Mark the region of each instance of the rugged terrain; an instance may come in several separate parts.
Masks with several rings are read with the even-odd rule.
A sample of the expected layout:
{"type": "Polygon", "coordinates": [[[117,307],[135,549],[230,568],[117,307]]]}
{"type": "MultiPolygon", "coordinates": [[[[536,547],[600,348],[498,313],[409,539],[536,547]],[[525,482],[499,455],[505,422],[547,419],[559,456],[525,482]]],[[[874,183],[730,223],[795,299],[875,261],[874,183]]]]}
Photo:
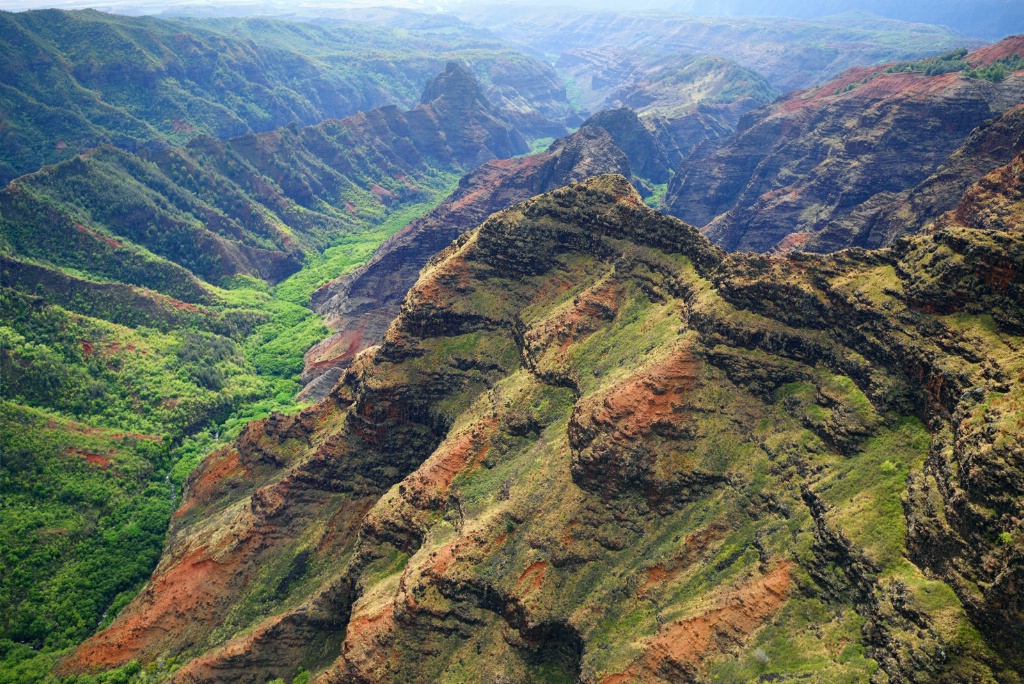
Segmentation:
{"type": "Polygon", "coordinates": [[[500,118],[501,113],[486,100],[472,74],[454,61],[425,88],[421,104],[406,112],[390,106],[305,128],[294,126],[220,142],[203,136],[181,148],[133,154],[107,145],[16,180],[0,193],[1,231],[14,256],[31,258],[179,296],[193,303],[200,303],[202,285],[191,283],[196,275],[213,285],[240,274],[277,282],[297,271],[305,258],[373,224],[397,208],[427,200],[452,177],[490,159],[511,157],[529,150],[521,134],[500,118]]]}
{"type": "Polygon", "coordinates": [[[992,135],[991,146],[1001,148],[994,157],[978,154],[977,140],[967,140],[979,126],[987,125],[1024,100],[1024,73],[1014,55],[1024,54],[1024,38],[1014,37],[972,53],[954,52],[929,60],[850,70],[838,78],[813,89],[792,93],[744,117],[736,134],[703,158],[692,159],[670,182],[664,206],[668,212],[702,228],[712,240],[728,250],[762,251],[798,248],[828,251],[851,245],[880,246],[902,233],[913,232],[951,207],[959,193],[991,168],[991,162],[1005,163],[1013,152],[1015,117],[979,136],[992,135]],[[888,227],[870,225],[880,213],[896,211],[912,194],[918,217],[898,216],[888,227]],[[928,181],[936,173],[943,198],[928,205],[928,181]],[[995,63],[999,73],[983,71],[995,63]]]}
{"type": "Polygon", "coordinates": [[[655,113],[672,117],[699,104],[720,106],[724,113],[738,109],[738,114],[771,101],[780,93],[758,74],[722,57],[701,57],[685,53],[665,55],[647,51],[632,51],[607,47],[569,50],[560,56],[556,66],[574,85],[578,106],[585,110],[596,111],[627,106],[642,114],[655,113]]]}
{"type": "Polygon", "coordinates": [[[639,191],[651,198],[651,184],[664,186],[670,176],[672,164],[683,159],[683,151],[708,140],[713,134],[691,124],[692,115],[674,119],[650,116],[642,120],[632,110],[624,108],[602,112],[588,119],[576,133],[553,143],[547,151],[532,156],[490,162],[462,178],[456,191],[431,212],[414,221],[383,243],[365,265],[321,287],[311,296],[312,307],[325,316],[328,327],[337,332],[307,352],[303,397],[322,399],[359,352],[380,342],[391,322],[398,314],[403,299],[430,258],[461,234],[475,227],[492,213],[539,194],[600,174],[617,173],[631,179],[639,191]]]}
{"type": "Polygon", "coordinates": [[[237,441],[211,454],[190,477],[163,557],[147,588],[104,630],[59,664],[65,674],[139,661],[147,677],[184,682],[255,682],[300,676],[317,682],[486,681],[682,682],[687,681],[1020,681],[1020,655],[1021,509],[1022,305],[1021,160],[985,177],[934,230],[880,251],[779,257],[725,254],[691,227],[648,208],[623,176],[601,176],[498,212],[428,263],[380,345],[358,356],[326,400],[294,416],[254,421],[237,441]]]}

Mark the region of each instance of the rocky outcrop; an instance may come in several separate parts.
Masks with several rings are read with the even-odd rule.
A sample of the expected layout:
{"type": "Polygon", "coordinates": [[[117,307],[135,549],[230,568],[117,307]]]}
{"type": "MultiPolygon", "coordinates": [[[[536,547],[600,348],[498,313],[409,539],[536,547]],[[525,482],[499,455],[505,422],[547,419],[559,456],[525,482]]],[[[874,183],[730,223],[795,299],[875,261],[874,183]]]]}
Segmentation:
{"type": "MultiPolygon", "coordinates": [[[[971,170],[953,158],[941,172],[938,168],[963,145],[973,131],[1024,99],[1024,72],[1016,72],[997,84],[957,72],[929,76],[921,72],[903,72],[884,66],[852,69],[833,81],[809,90],[792,93],[773,104],[745,115],[739,131],[720,149],[681,168],[671,181],[665,206],[669,212],[703,229],[710,239],[729,250],[767,251],[800,248],[828,250],[859,244],[880,244],[898,230],[899,222],[871,238],[872,227],[863,225],[897,199],[925,183],[914,198],[927,213],[928,181],[933,173],[962,175],[961,189],[989,169],[971,170]]],[[[1021,38],[1006,39],[1003,51],[1022,48],[1021,38]]],[[[966,57],[981,65],[995,52],[966,57]]],[[[936,181],[946,187],[948,178],[936,181]]],[[[954,193],[956,183],[947,184],[954,193]]]]}
{"type": "Polygon", "coordinates": [[[617,173],[631,178],[640,191],[648,195],[650,184],[667,183],[673,163],[685,157],[692,147],[723,133],[728,124],[718,127],[702,110],[678,119],[655,117],[642,119],[628,107],[602,112],[588,119],[577,133],[553,143],[547,151],[530,157],[486,164],[462,179],[459,188],[437,208],[413,222],[383,244],[366,265],[320,288],[312,296],[312,306],[326,317],[333,334],[307,352],[302,398],[323,398],[345,368],[360,351],[379,343],[391,321],[396,317],[402,300],[429,259],[463,232],[480,223],[487,216],[533,196],[600,174],[617,173]]]}
{"type": "MultiPolygon", "coordinates": [[[[465,167],[471,167],[495,158],[505,158],[530,151],[522,135],[497,118],[496,111],[484,96],[476,79],[465,67],[455,62],[449,62],[444,71],[426,85],[419,106],[409,113],[411,130],[430,128],[430,124],[416,120],[423,114],[443,133],[442,144],[448,147],[453,161],[465,167]]],[[[439,156],[440,148],[428,148],[428,154],[439,156]]]]}
{"type": "Polygon", "coordinates": [[[641,178],[659,184],[667,182],[671,172],[668,155],[662,141],[658,139],[657,130],[645,125],[633,110],[628,108],[620,108],[599,112],[587,120],[586,125],[603,129],[610,135],[614,144],[628,156],[634,174],[641,178]]]}
{"type": "Polygon", "coordinates": [[[110,626],[60,663],[64,673],[139,659],[160,673],[159,657],[175,654],[182,667],[166,675],[176,682],[263,681],[310,669],[316,682],[493,681],[669,682],[787,680],[811,673],[821,681],[1013,681],[1021,675],[1019,635],[1011,631],[1019,604],[1021,466],[1015,428],[1021,419],[1019,335],[1011,319],[985,316],[967,300],[931,310],[926,290],[984,292],[992,309],[1020,307],[1020,164],[987,178],[964,200],[961,215],[891,249],[777,257],[723,253],[688,225],[648,209],[624,176],[602,176],[516,204],[455,241],[427,264],[379,347],[360,354],[325,400],[297,415],[254,423],[237,442],[211,455],[191,478],[164,558],[148,587],[110,626]],[[1001,247],[1001,277],[987,278],[995,246],[1001,247]]]}

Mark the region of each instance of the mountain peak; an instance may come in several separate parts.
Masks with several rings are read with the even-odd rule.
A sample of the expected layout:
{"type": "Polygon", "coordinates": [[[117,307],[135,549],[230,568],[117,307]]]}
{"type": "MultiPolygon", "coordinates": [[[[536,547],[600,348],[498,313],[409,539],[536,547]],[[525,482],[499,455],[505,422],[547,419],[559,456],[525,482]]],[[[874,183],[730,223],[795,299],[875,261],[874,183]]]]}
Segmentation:
{"type": "Polygon", "coordinates": [[[631,166],[636,174],[657,183],[667,182],[670,175],[670,166],[664,146],[659,142],[652,131],[647,127],[634,110],[628,107],[606,110],[593,115],[584,122],[583,127],[601,128],[608,132],[617,147],[627,152],[631,166]]]}
{"type": "Polygon", "coordinates": [[[482,105],[486,108],[490,108],[490,104],[484,96],[477,79],[463,64],[455,61],[449,61],[444,70],[426,84],[420,102],[425,105],[442,99],[449,104],[461,104],[465,106],[476,104],[482,105]]]}

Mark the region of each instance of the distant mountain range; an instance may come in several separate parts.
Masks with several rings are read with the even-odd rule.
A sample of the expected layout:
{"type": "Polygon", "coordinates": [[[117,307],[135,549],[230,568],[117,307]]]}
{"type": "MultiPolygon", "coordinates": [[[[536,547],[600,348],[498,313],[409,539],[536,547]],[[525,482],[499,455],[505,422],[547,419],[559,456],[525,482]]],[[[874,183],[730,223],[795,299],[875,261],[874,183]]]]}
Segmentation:
{"type": "Polygon", "coordinates": [[[290,123],[309,125],[389,104],[413,106],[426,82],[453,57],[471,65],[486,84],[488,97],[514,114],[518,126],[530,137],[561,135],[574,120],[562,83],[550,65],[510,50],[493,39],[461,35],[429,36],[359,24],[333,22],[327,25],[261,20],[184,21],[125,17],[90,11],[73,12],[41,11],[21,13],[0,12],[0,183],[107,142],[129,150],[166,148],[204,134],[221,139],[275,129],[290,123]]]}

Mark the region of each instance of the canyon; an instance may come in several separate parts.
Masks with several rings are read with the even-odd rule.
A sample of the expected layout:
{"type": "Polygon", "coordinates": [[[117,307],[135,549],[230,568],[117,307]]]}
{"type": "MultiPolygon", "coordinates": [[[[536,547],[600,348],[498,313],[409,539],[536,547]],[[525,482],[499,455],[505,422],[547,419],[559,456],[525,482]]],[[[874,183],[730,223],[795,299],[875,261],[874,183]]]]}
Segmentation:
{"type": "Polygon", "coordinates": [[[0,13],[5,68],[0,91],[0,488],[0,684],[556,682],[673,684],[687,682],[1019,682],[1024,673],[1021,621],[1024,565],[1024,37],[985,44],[940,27],[856,14],[810,20],[465,6],[453,15],[398,8],[298,9],[287,17],[124,17],[92,11],[0,13]]]}

